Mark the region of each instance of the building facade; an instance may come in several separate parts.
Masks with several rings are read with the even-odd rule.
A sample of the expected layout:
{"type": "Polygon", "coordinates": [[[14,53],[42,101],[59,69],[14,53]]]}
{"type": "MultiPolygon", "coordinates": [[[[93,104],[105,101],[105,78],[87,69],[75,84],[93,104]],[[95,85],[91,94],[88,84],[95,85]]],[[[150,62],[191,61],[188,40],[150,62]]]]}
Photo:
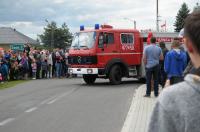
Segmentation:
{"type": "Polygon", "coordinates": [[[8,27],[0,27],[0,48],[5,49],[3,50],[7,50],[14,47],[15,48],[19,47],[17,48],[19,48],[23,46],[25,44],[29,44],[35,46],[33,45],[38,45],[39,43],[33,39],[19,32],[15,29],[8,27]]]}

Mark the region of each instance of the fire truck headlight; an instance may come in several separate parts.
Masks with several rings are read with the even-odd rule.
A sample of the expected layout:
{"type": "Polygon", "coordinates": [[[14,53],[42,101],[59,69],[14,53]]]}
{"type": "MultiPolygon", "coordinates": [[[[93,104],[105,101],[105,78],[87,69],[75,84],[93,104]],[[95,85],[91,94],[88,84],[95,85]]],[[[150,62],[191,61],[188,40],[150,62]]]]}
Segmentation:
{"type": "Polygon", "coordinates": [[[70,74],[74,73],[73,72],[73,69],[69,69],[68,72],[70,74]]]}
{"type": "Polygon", "coordinates": [[[91,69],[87,69],[87,73],[90,74],[94,73],[93,72],[93,70],[91,69]]]}

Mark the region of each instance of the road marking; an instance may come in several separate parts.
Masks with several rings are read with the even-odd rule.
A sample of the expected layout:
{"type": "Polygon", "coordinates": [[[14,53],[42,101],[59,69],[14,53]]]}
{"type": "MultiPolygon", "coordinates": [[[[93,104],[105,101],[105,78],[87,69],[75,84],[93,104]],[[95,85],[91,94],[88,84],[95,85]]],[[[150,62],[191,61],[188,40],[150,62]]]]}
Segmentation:
{"type": "Polygon", "coordinates": [[[58,96],[59,95],[54,95],[56,96],[53,96],[45,100],[40,103],[41,105],[48,104],[48,102],[57,98],[58,96]]]}
{"type": "Polygon", "coordinates": [[[55,98],[56,98],[56,96],[52,96],[54,97],[51,97],[41,102],[40,104],[43,104],[41,105],[45,104],[51,100],[55,98]]]}
{"type": "Polygon", "coordinates": [[[50,100],[48,99],[46,100],[45,100],[40,103],[41,105],[45,104],[50,100]]]}
{"type": "Polygon", "coordinates": [[[56,97],[56,98],[47,103],[47,104],[51,104],[55,102],[63,97],[67,95],[68,91],[67,93],[61,94],[61,95],[56,97]]]}
{"type": "Polygon", "coordinates": [[[54,99],[47,103],[47,104],[51,104],[57,101],[59,99],[57,98],[55,99],[54,99]]]}
{"type": "MultiPolygon", "coordinates": [[[[51,104],[57,101],[67,95],[68,95],[76,90],[76,89],[77,88],[73,89],[68,92],[62,94],[54,98],[51,98],[54,100],[52,100],[46,104],[51,104]]],[[[43,100],[43,102],[44,102],[44,101],[43,100]]]]}
{"type": "Polygon", "coordinates": [[[16,119],[14,118],[9,118],[5,120],[1,122],[0,121],[0,126],[3,126],[12,121],[16,119]]]}
{"type": "Polygon", "coordinates": [[[34,108],[31,108],[25,111],[27,113],[29,113],[34,111],[38,108],[36,107],[32,107],[34,108]]]}

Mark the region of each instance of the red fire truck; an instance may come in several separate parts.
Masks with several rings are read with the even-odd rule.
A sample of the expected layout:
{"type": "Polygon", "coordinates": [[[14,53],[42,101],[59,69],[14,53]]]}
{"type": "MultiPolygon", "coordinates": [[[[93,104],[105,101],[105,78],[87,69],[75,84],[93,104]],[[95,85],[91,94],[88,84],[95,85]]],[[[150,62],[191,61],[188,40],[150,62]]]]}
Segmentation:
{"type": "MultiPolygon", "coordinates": [[[[143,48],[144,44],[147,39],[147,33],[141,33],[137,30],[131,29],[115,29],[109,25],[102,25],[101,27],[96,23],[94,30],[84,30],[84,26],[80,26],[80,32],[75,33],[71,46],[69,50],[69,55],[68,59],[69,67],[68,72],[71,74],[81,74],[84,80],[87,84],[91,84],[95,82],[96,78],[100,78],[109,79],[111,84],[120,84],[123,77],[131,77],[139,79],[144,79],[145,74],[144,67],[142,62],[143,48]]],[[[165,37],[168,43],[173,37],[177,37],[179,35],[170,35],[165,37]]],[[[160,39],[163,38],[161,34],[160,39]]]]}

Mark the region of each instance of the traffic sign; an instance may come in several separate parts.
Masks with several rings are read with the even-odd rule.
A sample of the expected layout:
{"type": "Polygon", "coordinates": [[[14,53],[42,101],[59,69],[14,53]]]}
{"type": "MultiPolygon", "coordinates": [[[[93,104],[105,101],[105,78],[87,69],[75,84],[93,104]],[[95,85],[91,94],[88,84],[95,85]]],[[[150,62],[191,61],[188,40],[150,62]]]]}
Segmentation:
{"type": "Polygon", "coordinates": [[[13,44],[11,45],[10,46],[11,51],[12,50],[16,50],[23,51],[24,49],[24,45],[22,44],[13,44]]]}

